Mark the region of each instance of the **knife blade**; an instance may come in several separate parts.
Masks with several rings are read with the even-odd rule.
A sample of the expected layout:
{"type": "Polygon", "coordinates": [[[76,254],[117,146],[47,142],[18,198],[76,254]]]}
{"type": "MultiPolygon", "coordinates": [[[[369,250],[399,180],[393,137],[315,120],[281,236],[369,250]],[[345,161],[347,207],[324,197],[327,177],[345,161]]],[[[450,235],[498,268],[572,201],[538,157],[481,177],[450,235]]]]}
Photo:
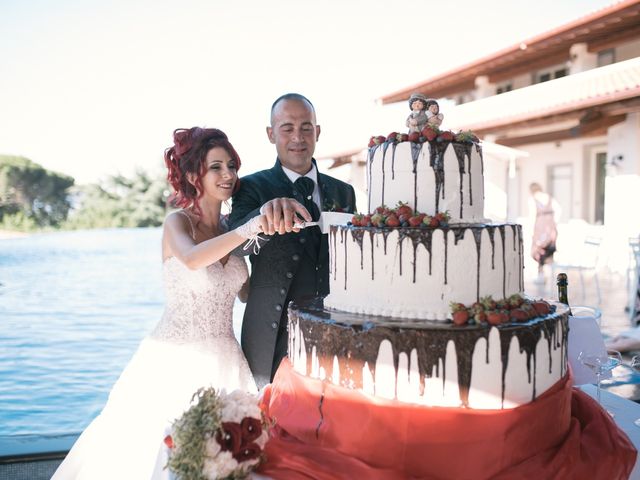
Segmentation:
{"type": "Polygon", "coordinates": [[[349,213],[333,212],[321,212],[319,220],[310,222],[298,222],[294,224],[294,227],[301,229],[316,226],[318,226],[323,234],[328,234],[330,230],[330,225],[347,225],[347,223],[351,221],[353,214],[349,213]]]}

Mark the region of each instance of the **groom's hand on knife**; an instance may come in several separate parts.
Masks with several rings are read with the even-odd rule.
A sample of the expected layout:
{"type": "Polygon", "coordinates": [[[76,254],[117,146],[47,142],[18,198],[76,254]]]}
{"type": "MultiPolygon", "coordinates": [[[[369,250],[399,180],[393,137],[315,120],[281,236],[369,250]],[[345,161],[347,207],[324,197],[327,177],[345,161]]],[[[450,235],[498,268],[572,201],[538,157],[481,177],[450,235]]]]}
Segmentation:
{"type": "Polygon", "coordinates": [[[294,223],[299,223],[299,217],[307,221],[311,221],[312,217],[304,206],[293,198],[277,198],[267,202],[261,207],[260,212],[265,215],[268,224],[265,233],[271,235],[277,233],[282,234],[292,232],[297,232],[301,229],[294,227],[294,223]]]}

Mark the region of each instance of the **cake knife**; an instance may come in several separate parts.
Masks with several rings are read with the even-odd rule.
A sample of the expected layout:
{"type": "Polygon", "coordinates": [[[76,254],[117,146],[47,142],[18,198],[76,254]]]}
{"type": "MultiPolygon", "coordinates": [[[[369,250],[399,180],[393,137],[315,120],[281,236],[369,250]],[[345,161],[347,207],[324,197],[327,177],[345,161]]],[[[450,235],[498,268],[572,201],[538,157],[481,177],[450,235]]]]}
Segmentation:
{"type": "Polygon", "coordinates": [[[330,225],[345,225],[352,220],[353,214],[349,213],[333,212],[321,212],[320,217],[318,221],[306,222],[302,221],[294,224],[294,227],[301,229],[314,226],[318,226],[323,234],[328,234],[330,230],[330,225]]]}

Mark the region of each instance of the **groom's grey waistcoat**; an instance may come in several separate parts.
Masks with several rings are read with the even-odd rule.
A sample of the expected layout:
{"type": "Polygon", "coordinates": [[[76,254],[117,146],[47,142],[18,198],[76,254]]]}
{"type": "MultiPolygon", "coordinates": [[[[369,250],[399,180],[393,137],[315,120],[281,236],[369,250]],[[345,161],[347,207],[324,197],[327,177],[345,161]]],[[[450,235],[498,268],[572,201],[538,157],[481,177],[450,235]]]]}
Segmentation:
{"type": "MultiPolygon", "coordinates": [[[[272,236],[268,242],[263,243],[259,255],[250,255],[251,267],[250,292],[243,320],[241,341],[243,350],[259,387],[263,386],[271,380],[274,356],[277,364],[286,353],[287,337],[286,327],[288,302],[309,295],[325,296],[329,291],[329,264],[327,235],[321,235],[318,228],[306,228],[300,232],[272,236]]],[[[268,201],[280,197],[294,198],[302,203],[302,199],[283,170],[278,160],[273,168],[255,173],[241,179],[240,188],[233,198],[233,206],[230,218],[230,227],[235,228],[258,214],[261,206],[268,201]]],[[[353,187],[341,181],[318,172],[322,211],[339,208],[352,214],[355,208],[355,193],[353,187]]]]}

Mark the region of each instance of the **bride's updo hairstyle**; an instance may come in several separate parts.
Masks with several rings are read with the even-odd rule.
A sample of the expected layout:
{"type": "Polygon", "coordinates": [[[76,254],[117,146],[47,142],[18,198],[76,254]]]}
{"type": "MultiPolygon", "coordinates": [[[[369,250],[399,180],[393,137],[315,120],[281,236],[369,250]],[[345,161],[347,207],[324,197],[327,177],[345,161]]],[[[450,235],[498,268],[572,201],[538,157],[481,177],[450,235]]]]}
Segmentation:
{"type": "MultiPolygon", "coordinates": [[[[168,169],[167,178],[174,191],[171,201],[177,207],[186,208],[192,205],[196,213],[200,213],[200,208],[198,202],[204,192],[202,184],[202,179],[207,172],[206,157],[211,148],[222,147],[236,163],[236,171],[240,168],[241,162],[237,152],[229,141],[227,135],[219,129],[194,127],[189,129],[176,129],[173,134],[174,145],[166,149],[164,155],[165,163],[168,169]]],[[[239,179],[234,186],[234,194],[239,186],[239,179]]]]}

